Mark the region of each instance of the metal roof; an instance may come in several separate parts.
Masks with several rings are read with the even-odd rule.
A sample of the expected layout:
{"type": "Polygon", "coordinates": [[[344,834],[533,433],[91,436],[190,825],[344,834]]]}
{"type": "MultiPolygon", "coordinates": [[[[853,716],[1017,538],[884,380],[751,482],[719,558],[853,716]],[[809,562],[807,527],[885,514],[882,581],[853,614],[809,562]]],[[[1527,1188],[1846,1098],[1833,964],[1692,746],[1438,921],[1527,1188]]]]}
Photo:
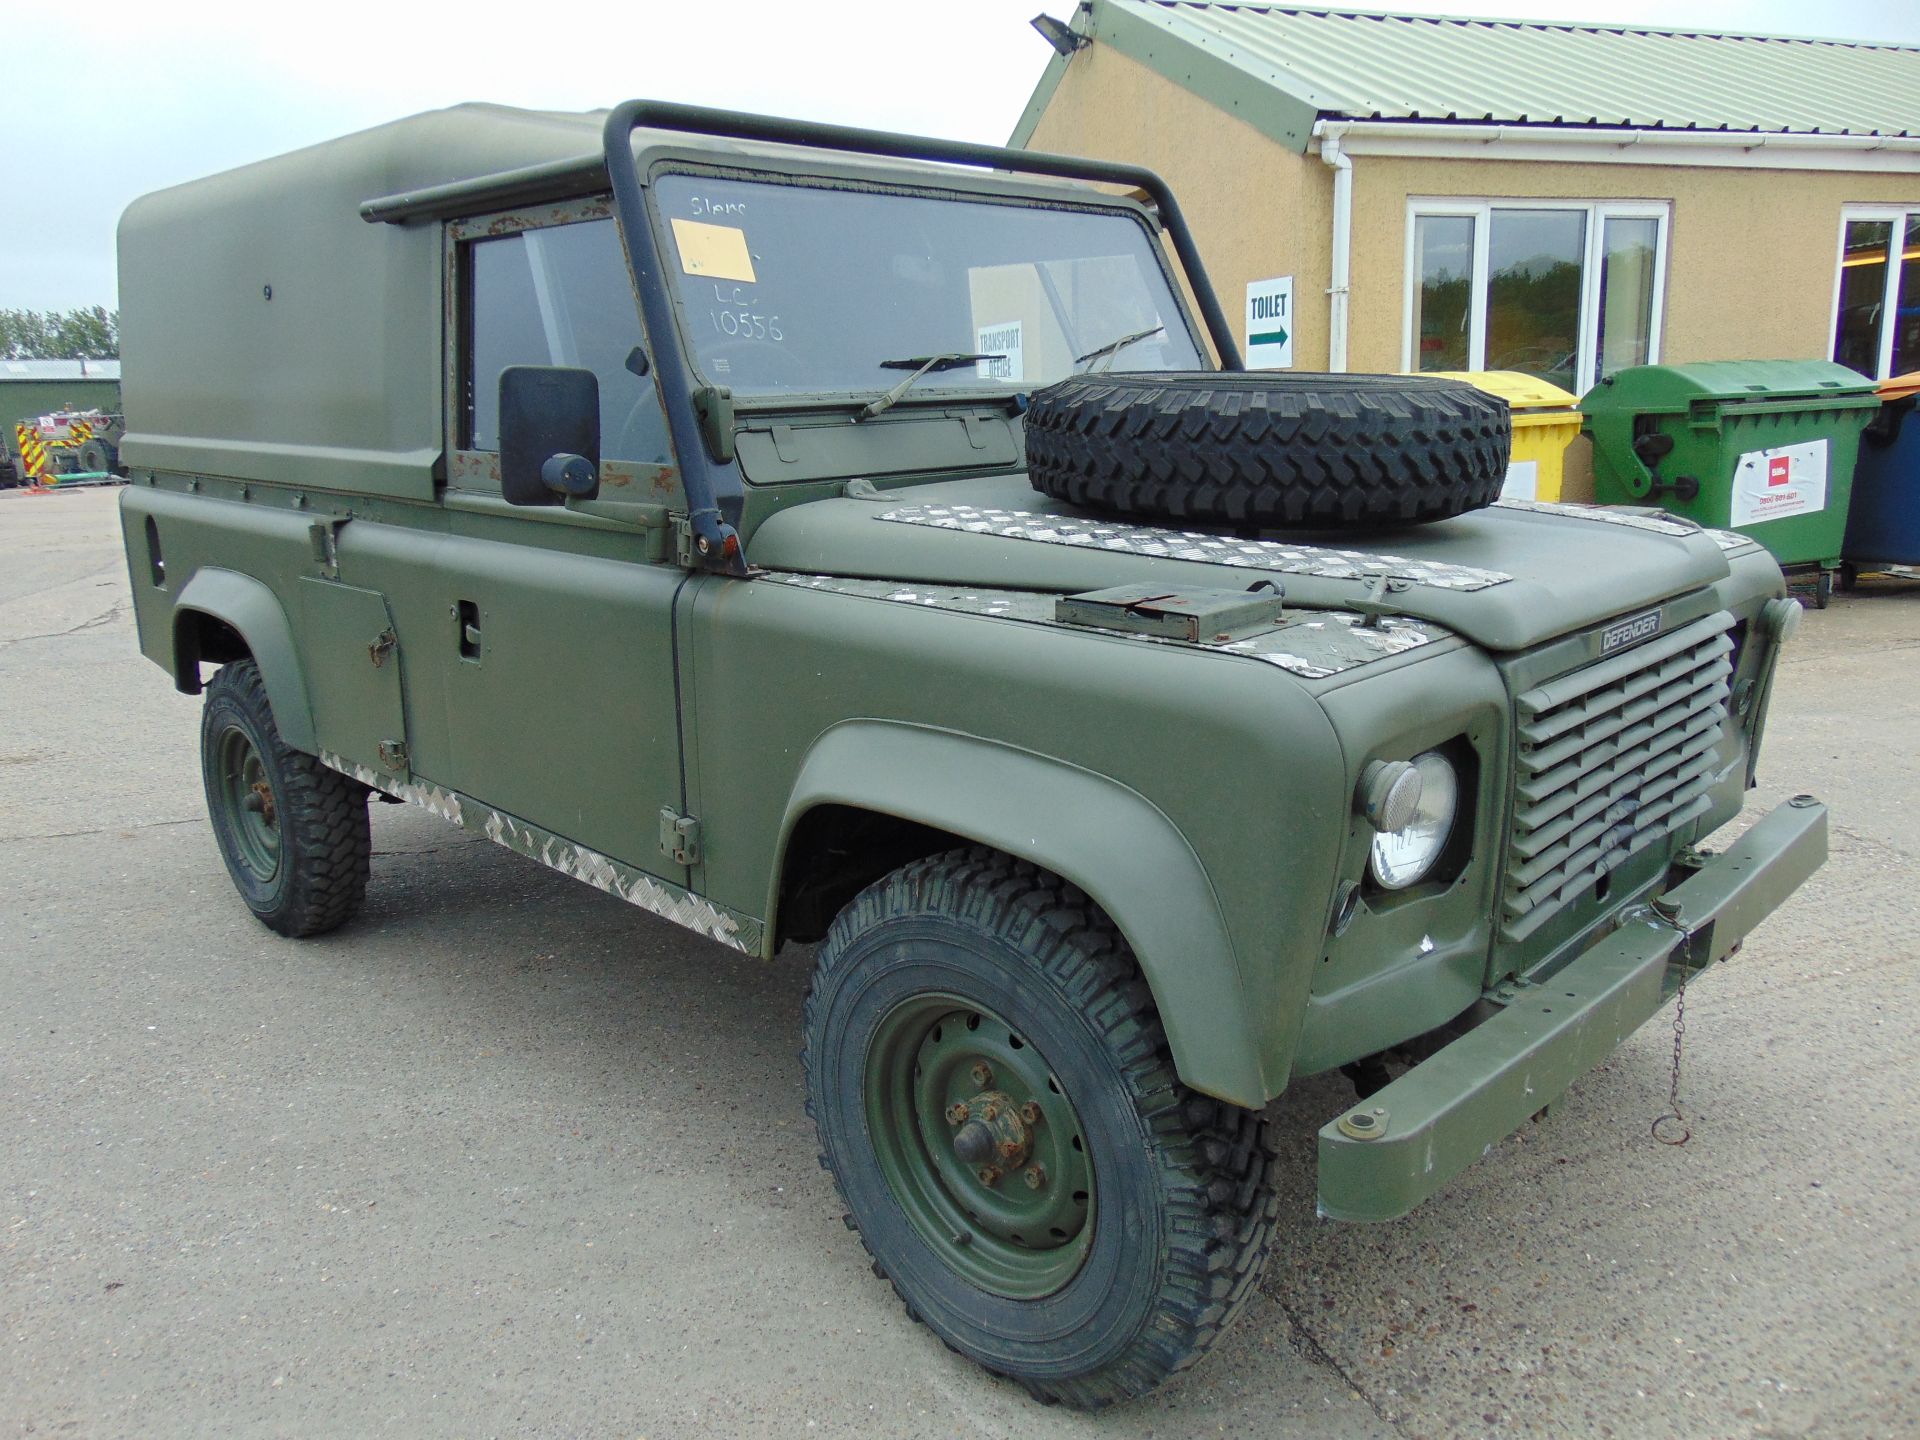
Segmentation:
{"type": "MultiPolygon", "coordinates": [[[[1289,140],[1298,137],[1304,110],[1320,118],[1419,120],[1730,131],[1909,136],[1920,134],[1920,46],[1576,23],[1487,20],[1196,0],[1088,0],[1074,17],[1074,28],[1129,54],[1211,99],[1229,95],[1232,109],[1260,123],[1248,86],[1260,86],[1287,120],[1261,126],[1289,140]]],[[[1051,72],[1041,87],[1050,94],[1059,77],[1051,72]]],[[[1023,130],[1039,118],[1030,106],[1023,130]]]]}
{"type": "Polygon", "coordinates": [[[118,380],[121,373],[121,362],[117,359],[90,359],[24,360],[0,359],[0,383],[11,381],[118,380]]]}

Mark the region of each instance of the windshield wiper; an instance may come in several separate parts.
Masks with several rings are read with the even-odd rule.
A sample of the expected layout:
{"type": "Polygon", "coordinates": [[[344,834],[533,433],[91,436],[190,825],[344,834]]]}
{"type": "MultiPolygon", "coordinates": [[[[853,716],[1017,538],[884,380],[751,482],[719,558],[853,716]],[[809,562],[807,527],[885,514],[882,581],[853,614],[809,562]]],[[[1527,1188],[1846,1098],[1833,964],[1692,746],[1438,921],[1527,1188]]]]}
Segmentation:
{"type": "Polygon", "coordinates": [[[1115,357],[1124,349],[1133,344],[1164,332],[1166,327],[1164,323],[1122,336],[1076,358],[1075,363],[1079,365],[1115,357]]]}
{"type": "Polygon", "coordinates": [[[917,381],[926,374],[956,369],[982,361],[1006,359],[1006,354],[948,352],[938,354],[879,361],[879,368],[911,369],[912,373],[882,395],[867,403],[854,417],[855,422],[877,416],[896,404],[917,381]]]}

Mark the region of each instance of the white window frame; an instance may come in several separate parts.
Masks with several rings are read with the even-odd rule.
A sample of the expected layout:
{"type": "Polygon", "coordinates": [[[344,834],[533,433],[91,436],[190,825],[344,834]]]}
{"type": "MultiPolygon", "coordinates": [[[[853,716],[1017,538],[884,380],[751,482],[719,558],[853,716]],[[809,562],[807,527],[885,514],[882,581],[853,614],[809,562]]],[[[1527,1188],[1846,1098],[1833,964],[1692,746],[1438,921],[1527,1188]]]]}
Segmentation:
{"type": "Polygon", "coordinates": [[[1661,353],[1671,217],[1671,202],[1652,200],[1589,201],[1540,197],[1471,198],[1454,196],[1409,196],[1406,205],[1402,371],[1412,372],[1417,362],[1415,323],[1420,286],[1417,223],[1420,217],[1463,216],[1474,219],[1472,273],[1470,277],[1468,370],[1484,370],[1491,214],[1498,210],[1552,210],[1578,212],[1586,216],[1576,360],[1576,389],[1582,393],[1597,382],[1600,281],[1600,268],[1604,258],[1604,224],[1609,219],[1652,219],[1657,225],[1647,363],[1658,363],[1661,353]]]}
{"type": "Polygon", "coordinates": [[[1898,287],[1902,266],[1907,263],[1904,248],[1905,227],[1909,216],[1920,214],[1920,201],[1912,204],[1843,204],[1836,242],[1833,293],[1825,347],[1830,359],[1834,355],[1840,316],[1841,290],[1846,254],[1846,236],[1849,225],[1856,222],[1890,221],[1889,260],[1896,244],[1902,245],[1901,264],[1888,263],[1882,300],[1879,341],[1876,350],[1876,372],[1871,378],[1889,379],[1896,327],[1890,322],[1897,307],[1898,287]]]}

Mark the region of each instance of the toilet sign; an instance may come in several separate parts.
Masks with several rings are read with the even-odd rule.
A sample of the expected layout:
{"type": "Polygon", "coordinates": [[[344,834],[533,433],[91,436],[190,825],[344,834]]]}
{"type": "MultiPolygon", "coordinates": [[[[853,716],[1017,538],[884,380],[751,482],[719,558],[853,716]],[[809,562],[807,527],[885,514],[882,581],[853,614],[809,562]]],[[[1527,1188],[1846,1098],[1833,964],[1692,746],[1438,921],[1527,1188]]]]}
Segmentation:
{"type": "Polygon", "coordinates": [[[1244,312],[1246,363],[1248,369],[1285,369],[1293,366],[1293,276],[1285,276],[1249,282],[1246,289],[1246,303],[1244,312]]]}

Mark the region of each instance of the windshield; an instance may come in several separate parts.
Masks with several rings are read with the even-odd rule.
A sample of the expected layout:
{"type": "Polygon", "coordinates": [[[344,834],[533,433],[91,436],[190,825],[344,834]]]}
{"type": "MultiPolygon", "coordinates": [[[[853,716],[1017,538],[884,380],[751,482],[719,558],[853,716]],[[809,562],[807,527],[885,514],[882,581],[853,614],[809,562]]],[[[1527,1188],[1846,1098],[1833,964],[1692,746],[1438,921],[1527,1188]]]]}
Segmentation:
{"type": "Polygon", "coordinates": [[[1023,392],[1084,370],[1196,369],[1201,362],[1145,227],[1127,214],[1059,209],[964,198],[668,174],[653,187],[668,233],[667,267],[677,285],[695,366],[707,380],[745,396],[824,392],[885,393],[930,357],[980,356],[927,370],[911,386],[915,395],[963,388],[1023,392]]]}

